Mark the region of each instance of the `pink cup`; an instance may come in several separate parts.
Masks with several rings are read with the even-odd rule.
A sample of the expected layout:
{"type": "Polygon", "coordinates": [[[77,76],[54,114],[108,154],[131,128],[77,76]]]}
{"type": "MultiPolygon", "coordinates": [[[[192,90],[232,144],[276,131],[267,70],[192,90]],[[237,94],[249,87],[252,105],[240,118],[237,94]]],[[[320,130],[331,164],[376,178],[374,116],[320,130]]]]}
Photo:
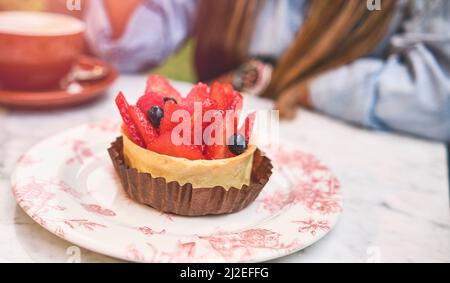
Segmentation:
{"type": "Polygon", "coordinates": [[[0,12],[0,86],[9,89],[32,90],[39,90],[57,87],[60,82],[70,71],[72,67],[79,57],[83,49],[83,34],[86,26],[82,21],[69,16],[57,14],[37,12],[0,12]]]}

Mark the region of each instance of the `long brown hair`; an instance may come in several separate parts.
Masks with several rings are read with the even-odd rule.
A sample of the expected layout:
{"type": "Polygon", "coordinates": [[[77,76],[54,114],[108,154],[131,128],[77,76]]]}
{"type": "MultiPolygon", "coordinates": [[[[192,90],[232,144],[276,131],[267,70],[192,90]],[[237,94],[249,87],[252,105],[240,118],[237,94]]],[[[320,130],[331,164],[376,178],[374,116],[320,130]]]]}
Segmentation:
{"type": "MultiPolygon", "coordinates": [[[[369,11],[366,0],[310,0],[304,23],[293,41],[276,64],[270,85],[263,95],[277,100],[281,114],[285,116],[291,116],[295,107],[300,101],[300,95],[310,79],[324,72],[350,62],[369,53],[376,47],[387,31],[397,3],[395,0],[381,1],[381,10],[369,11]]],[[[205,81],[212,79],[237,67],[248,58],[248,47],[254,26],[256,14],[265,0],[202,0],[198,16],[196,58],[196,63],[199,79],[205,81]]]]}

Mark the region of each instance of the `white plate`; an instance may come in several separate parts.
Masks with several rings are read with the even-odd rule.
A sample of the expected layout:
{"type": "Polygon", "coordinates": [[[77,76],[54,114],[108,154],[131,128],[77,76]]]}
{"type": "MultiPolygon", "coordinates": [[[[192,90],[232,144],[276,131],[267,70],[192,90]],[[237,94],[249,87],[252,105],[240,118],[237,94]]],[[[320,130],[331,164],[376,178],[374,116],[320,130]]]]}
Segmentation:
{"type": "Polygon", "coordinates": [[[284,256],[307,247],[322,238],[335,224],[342,209],[342,199],[338,179],[313,156],[292,148],[280,150],[264,149],[272,160],[274,167],[274,174],[255,202],[243,211],[231,215],[199,217],[182,217],[161,213],[151,208],[131,201],[124,193],[106,150],[119,134],[119,122],[103,121],[83,125],[42,141],[20,158],[12,178],[12,189],[18,203],[31,218],[51,232],[79,246],[114,257],[139,262],[257,262],[284,256]]]}

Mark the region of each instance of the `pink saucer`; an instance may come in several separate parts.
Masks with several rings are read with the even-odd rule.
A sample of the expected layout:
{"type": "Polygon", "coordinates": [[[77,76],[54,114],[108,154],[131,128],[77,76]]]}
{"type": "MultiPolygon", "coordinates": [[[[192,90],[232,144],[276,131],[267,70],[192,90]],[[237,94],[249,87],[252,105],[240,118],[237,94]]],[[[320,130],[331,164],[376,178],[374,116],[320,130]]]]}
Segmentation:
{"type": "Polygon", "coordinates": [[[0,106],[5,106],[19,108],[37,109],[63,107],[71,106],[87,102],[104,94],[118,76],[117,70],[110,64],[95,58],[86,56],[82,56],[77,63],[77,67],[83,69],[98,66],[104,68],[106,71],[106,75],[96,80],[86,81],[73,83],[64,89],[57,87],[54,89],[43,91],[24,91],[1,89],[0,87],[0,106]]]}

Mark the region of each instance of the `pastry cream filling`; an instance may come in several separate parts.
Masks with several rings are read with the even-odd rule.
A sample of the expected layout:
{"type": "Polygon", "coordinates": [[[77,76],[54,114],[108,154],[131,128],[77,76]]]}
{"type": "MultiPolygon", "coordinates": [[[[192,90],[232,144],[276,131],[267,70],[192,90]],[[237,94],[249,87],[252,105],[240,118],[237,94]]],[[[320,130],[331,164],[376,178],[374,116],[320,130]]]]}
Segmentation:
{"type": "Polygon", "coordinates": [[[141,173],[149,173],[154,177],[161,177],[165,178],[167,182],[176,181],[181,185],[188,183],[192,184],[193,188],[208,188],[217,186],[221,186],[228,190],[232,187],[239,189],[244,185],[249,185],[250,181],[254,154],[257,146],[251,145],[243,154],[231,158],[215,160],[192,160],[164,155],[145,149],[137,145],[133,142],[125,135],[123,135],[123,146],[125,159],[128,165],[141,173]]]}

